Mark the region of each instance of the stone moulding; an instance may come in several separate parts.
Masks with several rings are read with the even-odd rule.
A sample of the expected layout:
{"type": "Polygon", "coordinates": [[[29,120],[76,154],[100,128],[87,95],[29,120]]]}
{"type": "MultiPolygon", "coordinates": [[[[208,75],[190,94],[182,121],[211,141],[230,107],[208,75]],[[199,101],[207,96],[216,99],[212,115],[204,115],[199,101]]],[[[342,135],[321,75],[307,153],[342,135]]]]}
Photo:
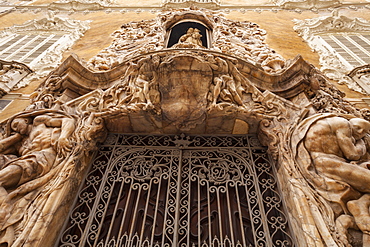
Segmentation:
{"type": "Polygon", "coordinates": [[[10,92],[13,88],[17,88],[20,81],[32,72],[32,70],[26,65],[22,63],[15,62],[15,61],[11,62],[0,60],[0,97],[10,92]]]}
{"type": "Polygon", "coordinates": [[[350,78],[358,83],[362,89],[369,94],[370,92],[370,66],[369,64],[354,68],[348,75],[349,77],[350,78]]]}
{"type": "Polygon", "coordinates": [[[296,8],[303,9],[320,9],[325,8],[336,7],[341,6],[341,2],[338,0],[326,0],[322,1],[318,0],[313,0],[295,1],[286,1],[284,0],[276,3],[284,9],[298,9],[296,8]]]}
{"type": "Polygon", "coordinates": [[[25,32],[32,33],[41,34],[44,32],[63,32],[77,36],[82,35],[78,33],[84,33],[89,27],[88,22],[83,22],[75,20],[64,18],[54,16],[50,15],[49,17],[41,19],[28,21],[21,25],[15,25],[11,27],[6,28],[0,33],[0,37],[4,37],[14,33],[27,33],[25,32]]]}
{"type": "Polygon", "coordinates": [[[87,3],[75,1],[70,1],[72,2],[56,2],[49,4],[48,9],[52,11],[74,11],[72,12],[81,11],[95,11],[99,10],[104,9],[104,5],[103,5],[99,3],[87,3]]]}
{"type": "Polygon", "coordinates": [[[220,1],[218,0],[164,0],[162,5],[164,9],[173,8],[186,8],[194,6],[196,6],[200,8],[217,9],[220,7],[220,1]]]}
{"type": "Polygon", "coordinates": [[[34,72],[17,84],[16,88],[24,87],[29,84],[32,80],[46,76],[51,71],[61,63],[63,52],[67,49],[72,46],[74,42],[80,38],[89,28],[90,21],[81,21],[58,17],[50,15],[49,17],[37,20],[31,20],[21,25],[15,25],[6,29],[0,33],[0,37],[6,37],[15,34],[26,34],[47,35],[64,33],[65,35],[57,41],[54,45],[44,52],[42,58],[35,63],[32,64],[31,68],[34,72]]]}
{"type": "Polygon", "coordinates": [[[370,22],[360,18],[350,18],[343,16],[339,16],[338,12],[334,11],[331,16],[314,18],[305,20],[294,20],[295,25],[294,29],[308,44],[313,50],[319,54],[320,58],[321,71],[331,79],[339,81],[338,83],[347,85],[351,89],[363,93],[370,94],[370,91],[366,90],[360,84],[348,77],[348,73],[354,68],[350,66],[343,64],[337,56],[336,54],[326,48],[322,43],[319,37],[320,34],[341,33],[370,33],[370,22]]]}

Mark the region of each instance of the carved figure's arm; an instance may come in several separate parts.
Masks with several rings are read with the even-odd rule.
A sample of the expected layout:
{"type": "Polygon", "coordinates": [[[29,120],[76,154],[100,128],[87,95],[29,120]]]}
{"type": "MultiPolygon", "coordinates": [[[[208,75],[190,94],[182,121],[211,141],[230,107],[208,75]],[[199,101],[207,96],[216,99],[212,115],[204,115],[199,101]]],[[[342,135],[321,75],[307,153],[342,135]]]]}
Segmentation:
{"type": "Polygon", "coordinates": [[[22,135],[18,133],[16,133],[12,135],[1,140],[0,141],[0,153],[4,154],[8,154],[16,152],[14,145],[22,140],[22,135]]]}
{"type": "Polygon", "coordinates": [[[344,155],[348,160],[352,160],[355,161],[361,159],[361,157],[365,155],[366,151],[366,147],[365,142],[361,139],[357,141],[355,141],[352,135],[352,133],[349,125],[345,125],[339,127],[336,132],[336,135],[338,143],[344,155]]]}

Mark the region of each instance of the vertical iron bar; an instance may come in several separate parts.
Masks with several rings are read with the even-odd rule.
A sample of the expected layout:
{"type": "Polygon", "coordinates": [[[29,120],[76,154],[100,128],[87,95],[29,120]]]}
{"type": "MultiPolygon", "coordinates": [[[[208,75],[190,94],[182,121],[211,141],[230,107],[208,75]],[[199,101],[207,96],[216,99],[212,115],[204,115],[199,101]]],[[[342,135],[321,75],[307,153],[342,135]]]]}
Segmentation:
{"type": "MultiPolygon", "coordinates": [[[[122,220],[118,236],[117,240],[121,238],[123,226],[125,222],[125,220],[128,210],[127,210],[129,202],[130,202],[131,194],[132,189],[131,191],[131,189],[133,181],[134,180],[130,179],[129,190],[127,197],[126,203],[123,216],[122,219],[122,220]]],[[[125,181],[124,182],[125,184],[125,181]]]]}
{"type": "Polygon", "coordinates": [[[225,185],[226,189],[226,193],[228,209],[229,220],[231,239],[232,244],[236,243],[234,242],[233,225],[232,223],[233,219],[231,211],[230,199],[229,195],[228,184],[229,183],[228,181],[225,185]]]}
{"type": "Polygon", "coordinates": [[[147,213],[148,205],[149,205],[150,193],[152,186],[153,178],[151,178],[150,181],[148,189],[148,193],[147,198],[145,205],[145,209],[144,211],[142,225],[142,226],[139,240],[140,246],[143,240],[143,236],[145,225],[147,213]]]}
{"type": "Polygon", "coordinates": [[[221,212],[220,198],[219,193],[219,188],[215,187],[215,189],[217,197],[217,204],[218,210],[219,226],[220,230],[219,235],[220,233],[220,242],[223,243],[223,239],[222,222],[222,217],[220,212],[221,212]]]}
{"type": "MultiPolygon", "coordinates": [[[[201,232],[200,230],[201,226],[200,209],[200,204],[201,200],[200,193],[201,195],[200,190],[200,179],[201,178],[197,177],[198,182],[197,185],[197,192],[198,196],[197,194],[198,200],[198,209],[197,211],[198,215],[197,219],[198,217],[198,246],[200,247],[201,245],[201,232]]],[[[189,223],[190,225],[190,222],[189,223]]]]}
{"type": "Polygon", "coordinates": [[[239,215],[241,233],[242,233],[243,246],[246,247],[246,242],[244,230],[243,225],[242,217],[242,213],[240,205],[239,191],[238,186],[235,186],[236,192],[237,203],[238,207],[239,215]]]}
{"type": "MultiPolygon", "coordinates": [[[[109,239],[109,237],[111,233],[114,223],[114,218],[117,212],[118,207],[121,195],[123,190],[124,184],[124,179],[122,179],[122,184],[121,184],[117,199],[117,200],[113,214],[112,220],[110,224],[109,231],[108,229],[107,237],[105,245],[108,245],[109,239]]],[[[118,242],[118,239],[117,240],[118,242]]]]}
{"type": "MultiPolygon", "coordinates": [[[[155,233],[155,228],[157,216],[158,210],[159,200],[161,192],[162,176],[164,175],[162,175],[159,177],[158,188],[156,201],[154,217],[153,222],[153,227],[151,235],[151,239],[150,243],[151,245],[149,246],[153,246],[154,237],[155,233]]],[[[165,222],[164,223],[165,225],[165,222]]]]}
{"type": "Polygon", "coordinates": [[[183,154],[183,150],[181,149],[179,149],[180,154],[179,155],[178,177],[177,185],[180,187],[177,188],[176,199],[175,217],[174,236],[172,246],[173,247],[178,247],[178,227],[179,221],[180,197],[180,190],[181,180],[182,164],[183,154]]]}

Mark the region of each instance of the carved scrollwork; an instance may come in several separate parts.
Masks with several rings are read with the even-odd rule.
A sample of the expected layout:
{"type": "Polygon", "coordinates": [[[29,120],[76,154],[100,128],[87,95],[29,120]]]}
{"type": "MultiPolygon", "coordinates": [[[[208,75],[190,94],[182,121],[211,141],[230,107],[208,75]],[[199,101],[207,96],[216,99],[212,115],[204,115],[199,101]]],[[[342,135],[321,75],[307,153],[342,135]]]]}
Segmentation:
{"type": "Polygon", "coordinates": [[[32,73],[32,71],[27,65],[13,61],[14,62],[9,62],[1,60],[0,61],[0,97],[8,93],[14,89],[19,87],[19,85],[18,85],[22,80],[24,78],[31,73],[32,73]]]}
{"type": "Polygon", "coordinates": [[[294,29],[308,44],[313,50],[319,53],[320,57],[321,70],[328,78],[339,81],[338,83],[347,85],[351,89],[358,92],[369,94],[369,90],[367,86],[364,87],[363,85],[350,77],[348,75],[354,68],[350,65],[343,63],[336,53],[324,46],[319,36],[326,33],[349,33],[370,31],[370,23],[366,20],[359,18],[349,18],[345,16],[339,15],[338,10],[333,11],[331,16],[321,17],[303,20],[294,20],[296,25],[294,29]]]}
{"type": "MultiPolygon", "coordinates": [[[[160,50],[165,49],[165,33],[170,31],[169,28],[175,22],[192,15],[196,19],[198,18],[209,25],[214,27],[212,31],[212,38],[213,42],[210,49],[218,51],[243,58],[253,63],[261,66],[266,72],[273,73],[280,73],[285,67],[285,62],[284,58],[268,47],[264,41],[266,32],[259,28],[257,24],[248,22],[237,22],[229,20],[218,14],[217,18],[210,18],[212,12],[204,10],[207,14],[206,16],[202,11],[189,9],[185,11],[181,10],[161,13],[155,20],[136,22],[124,25],[113,34],[114,40],[111,46],[110,46],[89,61],[89,68],[93,70],[104,71],[112,69],[126,59],[131,58],[138,55],[160,50]]],[[[187,42],[189,34],[186,35],[179,39],[184,39],[173,48],[200,49],[206,49],[195,39],[191,42],[187,42]]],[[[193,36],[194,34],[194,29],[190,29],[193,36]]]]}

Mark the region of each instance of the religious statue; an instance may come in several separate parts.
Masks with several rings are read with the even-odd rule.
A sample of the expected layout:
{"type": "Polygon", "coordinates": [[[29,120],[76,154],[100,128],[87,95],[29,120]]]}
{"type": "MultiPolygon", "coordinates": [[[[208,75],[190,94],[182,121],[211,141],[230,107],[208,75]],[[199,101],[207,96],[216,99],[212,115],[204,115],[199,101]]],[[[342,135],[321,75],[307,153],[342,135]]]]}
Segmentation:
{"type": "MultiPolygon", "coordinates": [[[[294,143],[293,149],[296,149],[296,158],[303,176],[328,203],[333,211],[338,230],[346,235],[348,228],[358,229],[363,232],[363,244],[370,244],[370,213],[369,209],[370,203],[370,190],[369,147],[368,136],[370,129],[370,122],[360,118],[356,118],[345,116],[336,116],[332,114],[321,114],[309,118],[302,122],[297,131],[298,143],[294,143]]],[[[346,246],[350,246],[347,240],[342,236],[338,236],[346,246]]]]}
{"type": "Polygon", "coordinates": [[[176,48],[204,48],[202,44],[200,30],[196,28],[189,28],[187,31],[187,33],[183,35],[179,38],[179,42],[172,47],[176,48]]]}
{"type": "MultiPolygon", "coordinates": [[[[72,145],[68,139],[74,130],[74,119],[61,114],[49,114],[46,113],[34,116],[32,114],[16,117],[8,122],[8,136],[0,141],[0,169],[0,245],[5,243],[10,246],[14,238],[14,232],[13,225],[22,219],[21,213],[12,213],[12,204],[21,199],[21,195],[25,195],[31,192],[47,182],[49,180],[44,176],[49,173],[55,164],[57,155],[65,157],[72,145]],[[20,191],[13,192],[22,185],[25,193],[20,191]],[[35,180],[39,180],[33,184],[30,183],[35,180]]],[[[27,205],[22,204],[24,208],[27,205]]]]}

